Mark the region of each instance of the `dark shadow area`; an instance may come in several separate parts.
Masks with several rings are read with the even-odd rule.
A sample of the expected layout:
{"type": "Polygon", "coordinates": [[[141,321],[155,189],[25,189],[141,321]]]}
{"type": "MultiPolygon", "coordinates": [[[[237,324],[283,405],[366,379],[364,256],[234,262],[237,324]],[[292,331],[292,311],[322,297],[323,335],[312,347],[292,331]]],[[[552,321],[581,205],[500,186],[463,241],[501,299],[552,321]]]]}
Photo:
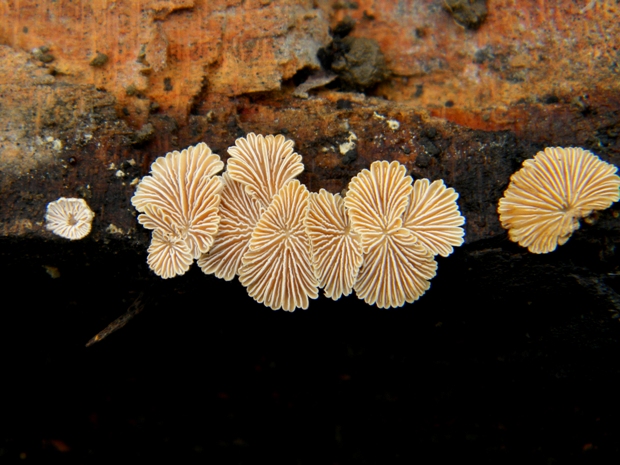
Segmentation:
{"type": "Polygon", "coordinates": [[[429,291],[416,303],[394,310],[378,310],[350,296],[335,303],[321,296],[307,311],[275,312],[253,301],[238,282],[225,282],[204,275],[195,266],[184,276],[164,281],[149,273],[143,254],[90,242],[0,242],[2,301],[1,331],[3,400],[0,416],[0,462],[33,461],[68,463],[110,463],[119,461],[179,463],[275,463],[290,464],[456,463],[467,461],[492,464],[615,463],[620,456],[620,401],[618,397],[620,322],[614,318],[609,297],[620,285],[615,251],[601,261],[589,230],[587,242],[578,234],[554,254],[535,257],[502,237],[483,243],[470,244],[439,262],[439,271],[429,291]],[[145,293],[145,309],[120,330],[87,349],[86,342],[126,310],[140,293],[145,293]],[[53,280],[43,266],[56,267],[61,276],[53,280]],[[611,294],[596,291],[602,283],[611,294]]]}

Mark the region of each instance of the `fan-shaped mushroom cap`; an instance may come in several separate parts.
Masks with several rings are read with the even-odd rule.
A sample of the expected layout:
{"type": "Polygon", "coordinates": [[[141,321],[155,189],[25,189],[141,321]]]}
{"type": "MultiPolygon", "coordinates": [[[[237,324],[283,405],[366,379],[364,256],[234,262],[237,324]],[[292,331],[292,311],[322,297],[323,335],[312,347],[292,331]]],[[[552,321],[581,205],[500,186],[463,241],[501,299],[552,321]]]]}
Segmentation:
{"type": "Polygon", "coordinates": [[[57,235],[70,240],[78,240],[83,238],[90,233],[93,219],[95,215],[91,210],[84,199],[74,198],[67,198],[61,197],[58,200],[48,203],[45,217],[46,223],[46,229],[57,235]]]}
{"type": "Polygon", "coordinates": [[[214,237],[217,232],[219,221],[218,209],[220,201],[220,193],[223,187],[221,178],[213,175],[222,170],[224,166],[218,155],[212,153],[210,148],[203,142],[179,152],[174,151],[156,159],[151,168],[151,175],[143,178],[131,200],[137,211],[146,212],[138,217],[141,224],[148,229],[154,229],[153,222],[149,219],[145,209],[149,205],[160,209],[163,216],[186,241],[193,257],[197,258],[211,247],[214,237]]]}
{"type": "Polygon", "coordinates": [[[435,275],[437,265],[433,258],[433,254],[423,246],[412,232],[403,227],[403,217],[412,189],[412,178],[406,175],[406,167],[397,162],[373,162],[369,170],[364,170],[351,180],[344,202],[355,230],[361,235],[364,252],[363,264],[354,288],[358,297],[381,308],[398,307],[416,300],[430,287],[429,280],[435,275]]]}
{"type": "Polygon", "coordinates": [[[164,279],[172,278],[178,275],[183,275],[190,267],[194,259],[189,245],[187,239],[187,234],[179,231],[174,223],[165,214],[162,209],[148,204],[145,208],[146,215],[140,215],[149,220],[149,229],[153,229],[152,240],[148,250],[148,255],[147,262],[149,266],[156,274],[164,279]]]}
{"type": "Polygon", "coordinates": [[[510,239],[529,249],[532,253],[548,253],[567,242],[573,232],[579,228],[579,218],[589,215],[592,211],[606,209],[620,198],[620,177],[616,176],[617,167],[601,160],[594,154],[581,148],[568,148],[554,147],[540,152],[532,159],[524,161],[522,168],[512,175],[510,183],[499,203],[498,210],[502,226],[508,230],[510,239]]]}
{"type": "Polygon", "coordinates": [[[222,176],[224,187],[221,194],[221,202],[219,208],[220,221],[218,233],[210,250],[201,256],[197,263],[204,273],[211,274],[229,281],[239,274],[243,256],[247,251],[252,232],[259,220],[263,210],[259,203],[251,198],[242,184],[233,180],[228,173],[224,172],[222,176]]]}
{"type": "Polygon", "coordinates": [[[367,252],[370,246],[382,240],[385,234],[394,232],[402,227],[402,216],[407,206],[409,196],[412,190],[412,178],[406,175],[406,167],[398,162],[377,161],[371,164],[370,170],[364,169],[351,179],[345,199],[345,204],[354,229],[361,234],[364,252],[367,252]]]}
{"type": "Polygon", "coordinates": [[[309,193],[306,187],[296,180],[292,180],[282,187],[261,217],[252,234],[248,251],[243,258],[243,264],[240,269],[239,280],[247,289],[250,296],[274,310],[281,308],[286,311],[293,311],[297,308],[307,309],[309,302],[308,298],[318,298],[318,283],[313,273],[310,256],[310,243],[304,227],[304,220],[307,214],[309,193]]]}
{"type": "Polygon", "coordinates": [[[306,220],[306,231],[309,237],[311,245],[313,270],[318,280],[320,287],[324,288],[325,296],[337,301],[342,295],[346,296],[350,294],[355,283],[363,259],[360,235],[352,228],[345,208],[343,198],[338,194],[332,194],[323,189],[318,193],[310,193],[310,206],[306,220]]]}
{"type": "Polygon", "coordinates": [[[380,308],[386,308],[399,307],[405,304],[414,302],[430,288],[430,281],[436,274],[437,264],[431,252],[418,242],[415,236],[403,227],[393,232],[384,235],[382,239],[373,243],[364,255],[364,260],[354,288],[358,297],[370,305],[375,304],[380,308]]]}
{"type": "Polygon", "coordinates": [[[266,136],[250,133],[244,138],[238,138],[233,146],[228,149],[230,157],[227,163],[229,173],[232,179],[243,184],[248,194],[255,200],[259,201],[263,208],[267,208],[278,191],[289,181],[293,179],[304,170],[301,156],[293,151],[294,142],[281,135],[270,135],[266,136]]]}
{"type": "Polygon", "coordinates": [[[446,257],[453,252],[453,247],[462,245],[464,233],[462,226],[466,219],[460,214],[457,203],[458,193],[452,188],[446,188],[442,180],[437,180],[431,183],[428,179],[417,179],[414,184],[412,193],[406,210],[404,214],[404,227],[411,231],[417,238],[420,244],[424,246],[434,254],[446,257]]]}

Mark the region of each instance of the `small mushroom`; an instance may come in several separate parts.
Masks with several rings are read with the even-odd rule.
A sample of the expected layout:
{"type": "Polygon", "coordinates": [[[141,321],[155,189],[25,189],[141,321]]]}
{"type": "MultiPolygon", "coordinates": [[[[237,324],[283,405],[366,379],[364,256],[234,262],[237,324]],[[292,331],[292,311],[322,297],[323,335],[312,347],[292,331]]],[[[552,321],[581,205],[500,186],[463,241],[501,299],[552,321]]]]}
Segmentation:
{"type": "Polygon", "coordinates": [[[173,221],[160,209],[148,204],[145,208],[145,215],[140,215],[143,220],[143,225],[149,229],[153,229],[151,244],[147,250],[148,254],[147,262],[149,266],[156,274],[164,279],[172,278],[178,275],[182,275],[189,270],[194,258],[187,240],[187,235],[178,229],[173,221]]]}
{"type": "Polygon", "coordinates": [[[419,242],[435,255],[446,257],[453,252],[453,247],[462,245],[464,233],[462,226],[466,219],[460,214],[457,203],[458,193],[452,188],[447,188],[442,180],[437,180],[431,183],[428,179],[417,179],[413,186],[413,190],[404,215],[404,227],[411,231],[417,238],[419,242]]]}
{"type": "Polygon", "coordinates": [[[604,210],[620,199],[620,178],[616,175],[617,167],[601,160],[594,154],[581,148],[569,148],[553,147],[546,148],[531,159],[524,161],[522,168],[512,175],[510,183],[499,203],[498,210],[502,226],[508,230],[509,238],[534,253],[547,253],[566,243],[574,231],[579,228],[579,219],[590,214],[595,210],[604,210]]]}
{"type": "Polygon", "coordinates": [[[382,239],[374,243],[364,254],[364,261],[354,288],[359,298],[363,299],[370,305],[376,304],[380,308],[391,308],[400,307],[407,303],[412,303],[424,294],[430,287],[430,281],[436,274],[437,264],[431,252],[418,242],[411,232],[403,227],[384,235],[382,239]]]}
{"type": "Polygon", "coordinates": [[[412,190],[412,178],[406,175],[406,167],[398,162],[381,161],[372,163],[370,170],[364,169],[350,181],[345,202],[353,227],[361,236],[364,255],[361,269],[354,288],[358,297],[365,300],[370,305],[375,304],[380,308],[398,307],[416,301],[430,286],[430,279],[435,276],[437,265],[431,252],[419,242],[417,237],[408,229],[403,226],[403,218],[412,190]]]}
{"type": "Polygon", "coordinates": [[[349,184],[345,204],[354,229],[361,234],[364,252],[377,241],[381,241],[384,235],[397,230],[401,228],[403,223],[402,216],[405,211],[412,188],[412,178],[406,175],[406,167],[396,161],[390,163],[386,161],[378,161],[371,164],[370,170],[365,169],[352,178],[349,184]]]}
{"type": "Polygon", "coordinates": [[[209,250],[217,232],[220,219],[219,215],[220,193],[223,187],[221,177],[216,175],[224,166],[219,157],[203,142],[179,152],[174,151],[156,159],[151,166],[151,175],[145,176],[139,184],[131,201],[135,208],[142,213],[137,219],[145,228],[154,230],[151,252],[160,255],[164,253],[173,254],[168,258],[172,264],[183,264],[176,273],[166,271],[165,276],[157,271],[165,268],[151,266],[156,263],[155,258],[149,257],[148,261],[152,269],[162,277],[172,277],[178,274],[183,274],[189,267],[186,256],[186,250],[178,244],[184,241],[193,261],[209,250]],[[177,254],[181,254],[182,260],[177,260],[177,254]]]}
{"type": "Polygon", "coordinates": [[[312,265],[320,287],[324,289],[325,296],[337,301],[342,295],[347,296],[351,293],[359,272],[363,258],[360,235],[352,227],[344,205],[344,199],[338,194],[332,194],[321,188],[319,193],[310,193],[310,206],[306,220],[306,231],[310,239],[312,255],[312,265]]]}
{"type": "Polygon", "coordinates": [[[275,194],[287,183],[303,171],[304,166],[301,161],[302,157],[293,150],[294,142],[281,135],[270,135],[266,136],[250,133],[244,138],[238,138],[233,146],[228,149],[230,157],[227,163],[227,169],[232,179],[244,185],[247,193],[255,200],[259,202],[263,208],[267,208],[275,194]]]}
{"type": "Polygon", "coordinates": [[[212,247],[207,253],[202,254],[197,263],[205,274],[213,274],[217,277],[230,281],[239,273],[243,257],[247,251],[252,233],[264,210],[259,203],[251,198],[242,184],[233,180],[227,171],[222,176],[224,187],[221,194],[221,201],[219,209],[220,221],[219,228],[212,247]]]}
{"type": "Polygon", "coordinates": [[[313,272],[310,254],[310,242],[303,223],[309,207],[309,193],[306,187],[297,180],[291,180],[279,190],[253,230],[247,253],[243,256],[242,265],[239,271],[239,280],[255,300],[275,310],[293,311],[297,308],[308,309],[309,298],[318,298],[318,282],[313,272]]]}
{"type": "Polygon", "coordinates": [[[90,232],[93,219],[95,215],[89,207],[85,200],[80,198],[67,198],[61,197],[58,200],[48,203],[45,217],[46,223],[46,229],[57,235],[70,240],[78,240],[87,236],[90,232]]]}

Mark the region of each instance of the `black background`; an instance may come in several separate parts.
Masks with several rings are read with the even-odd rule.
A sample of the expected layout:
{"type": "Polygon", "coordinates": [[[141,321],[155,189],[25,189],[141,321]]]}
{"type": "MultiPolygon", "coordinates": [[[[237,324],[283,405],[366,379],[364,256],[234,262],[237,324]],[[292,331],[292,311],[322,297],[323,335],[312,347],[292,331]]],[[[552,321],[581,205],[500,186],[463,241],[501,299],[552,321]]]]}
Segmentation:
{"type": "Polygon", "coordinates": [[[604,262],[583,238],[597,233],[585,228],[554,254],[535,256],[503,238],[466,246],[439,262],[438,274],[427,293],[419,301],[399,309],[381,310],[364,304],[353,295],[334,302],[322,296],[311,302],[309,310],[290,313],[273,311],[253,301],[238,282],[225,282],[204,274],[195,266],[184,276],[162,281],[150,272],[145,263],[146,252],[92,241],[0,241],[2,293],[0,328],[2,402],[0,406],[0,462],[106,463],[124,461],[179,463],[339,463],[461,463],[468,458],[478,463],[615,463],[620,457],[620,324],[607,297],[579,280],[584,277],[617,289],[615,250],[604,262]],[[86,342],[124,312],[141,292],[144,296],[144,310],[120,330],[87,349],[86,342]],[[61,277],[53,280],[46,272],[44,265],[58,267],[61,277]]]}

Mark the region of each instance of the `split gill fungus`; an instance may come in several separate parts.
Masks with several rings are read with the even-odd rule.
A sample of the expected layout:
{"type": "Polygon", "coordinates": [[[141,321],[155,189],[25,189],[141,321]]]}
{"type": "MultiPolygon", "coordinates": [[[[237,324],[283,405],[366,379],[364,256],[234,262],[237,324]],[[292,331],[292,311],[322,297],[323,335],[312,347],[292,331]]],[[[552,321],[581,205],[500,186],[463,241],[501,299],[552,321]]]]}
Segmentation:
{"type": "Polygon", "coordinates": [[[248,249],[249,242],[253,231],[264,210],[260,203],[252,198],[246,191],[244,185],[232,179],[228,172],[223,172],[222,177],[224,185],[221,195],[219,229],[211,249],[206,253],[202,254],[197,263],[205,274],[213,274],[219,278],[229,281],[239,275],[239,269],[242,263],[242,259],[248,249]]]}
{"type": "Polygon", "coordinates": [[[223,175],[224,186],[220,208],[221,224],[212,250],[202,255],[197,263],[206,274],[214,274],[220,278],[230,280],[239,275],[243,257],[247,251],[251,235],[261,216],[268,207],[276,193],[288,182],[304,170],[301,156],[293,151],[294,142],[281,135],[270,135],[266,136],[249,133],[246,137],[238,138],[228,150],[230,157],[227,163],[227,170],[223,175]]]}
{"type": "Polygon", "coordinates": [[[250,133],[244,138],[238,138],[233,146],[228,149],[230,157],[227,163],[227,169],[232,179],[244,185],[246,191],[250,197],[261,204],[263,208],[267,208],[278,191],[288,182],[293,179],[305,169],[302,161],[302,157],[293,150],[294,142],[281,135],[270,135],[266,136],[250,133]]]}
{"type": "Polygon", "coordinates": [[[308,309],[309,298],[316,299],[318,295],[318,282],[314,275],[311,262],[309,240],[304,227],[304,220],[308,211],[309,194],[308,189],[297,180],[292,180],[280,189],[254,229],[240,270],[239,281],[256,301],[276,310],[281,308],[286,311],[293,311],[297,308],[308,309]]]}
{"type": "Polygon", "coordinates": [[[84,199],[78,198],[66,198],[62,197],[57,200],[52,202],[47,205],[45,218],[46,224],[45,228],[54,234],[70,240],[78,240],[87,236],[90,232],[93,219],[95,215],[84,199]]]}
{"type": "Polygon", "coordinates": [[[438,267],[434,255],[447,256],[463,242],[463,219],[456,203],[459,194],[439,181],[417,180],[415,185],[401,163],[383,161],[374,163],[351,180],[346,197],[324,191],[312,193],[295,178],[303,171],[302,157],[293,150],[294,143],[281,135],[262,136],[250,133],[228,149],[229,157],[226,171],[220,176],[215,176],[224,166],[204,143],[180,152],[173,152],[156,160],[151,171],[140,183],[131,203],[141,212],[138,222],[154,232],[147,261],[155,273],[164,278],[184,274],[196,258],[203,272],[227,280],[237,277],[252,298],[274,310],[306,309],[322,287],[326,297],[336,300],[355,291],[359,298],[380,308],[398,307],[416,300],[427,291],[438,267]]]}
{"type": "Polygon", "coordinates": [[[571,148],[551,147],[537,153],[534,158],[524,161],[522,168],[511,176],[510,183],[499,203],[498,210],[502,226],[508,230],[509,238],[533,253],[540,254],[551,252],[568,241],[573,232],[579,228],[579,219],[590,215],[593,211],[606,209],[620,198],[620,178],[616,175],[617,167],[601,160],[594,154],[581,148],[571,148]]]}
{"type": "Polygon", "coordinates": [[[165,279],[184,274],[195,260],[210,249],[217,231],[220,220],[219,213],[220,194],[223,184],[221,177],[216,175],[225,167],[219,158],[204,142],[180,151],[174,151],[156,159],[151,166],[151,174],[141,180],[131,201],[134,207],[141,213],[137,219],[145,228],[153,230],[152,242],[148,250],[149,256],[147,261],[151,269],[158,275],[165,279]]]}
{"type": "Polygon", "coordinates": [[[287,311],[308,307],[308,298],[317,298],[317,285],[310,263],[310,248],[303,224],[308,207],[308,190],[294,179],[304,168],[300,155],[293,151],[294,142],[281,135],[270,135],[266,136],[250,133],[244,138],[239,138],[228,150],[229,156],[227,171],[223,175],[225,187],[222,193],[221,214],[222,222],[212,250],[201,257],[198,264],[205,273],[231,280],[237,275],[251,297],[275,310],[281,308],[287,311]]]}
{"type": "Polygon", "coordinates": [[[310,193],[310,207],[305,221],[307,233],[310,239],[313,270],[326,297],[337,300],[342,296],[348,296],[352,291],[358,275],[363,259],[362,247],[360,234],[353,229],[344,204],[344,199],[338,194],[332,194],[321,188],[319,193],[310,193]]]}
{"type": "Polygon", "coordinates": [[[421,244],[411,231],[403,227],[403,215],[407,207],[412,190],[412,178],[406,175],[406,167],[397,162],[380,161],[372,163],[370,170],[366,169],[361,172],[350,181],[345,203],[353,228],[360,234],[363,252],[363,263],[354,287],[356,294],[368,304],[375,304],[380,308],[398,307],[416,301],[430,286],[430,279],[435,276],[437,266],[432,253],[421,244]]]}

